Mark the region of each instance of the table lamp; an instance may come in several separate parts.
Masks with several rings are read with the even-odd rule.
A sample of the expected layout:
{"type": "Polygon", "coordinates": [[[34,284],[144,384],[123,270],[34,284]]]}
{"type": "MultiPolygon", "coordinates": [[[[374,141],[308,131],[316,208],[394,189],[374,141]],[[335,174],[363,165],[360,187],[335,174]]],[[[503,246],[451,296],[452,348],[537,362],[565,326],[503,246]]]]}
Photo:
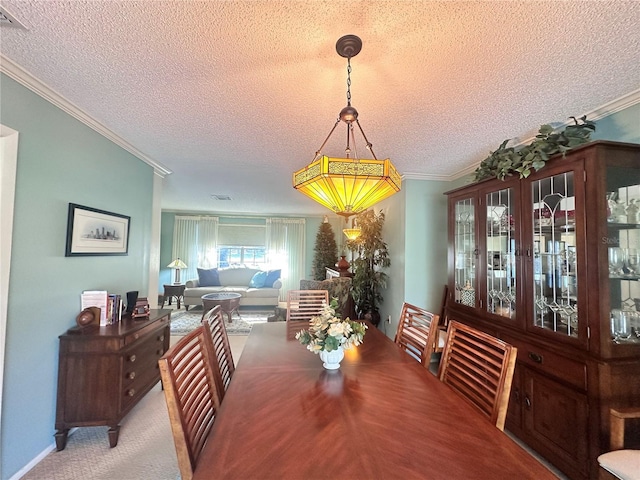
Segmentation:
{"type": "Polygon", "coordinates": [[[181,258],[176,258],[178,259],[173,260],[167,267],[175,270],[175,276],[174,285],[178,285],[181,283],[180,280],[180,269],[187,268],[187,266],[184,262],[179,259],[181,258]]]}

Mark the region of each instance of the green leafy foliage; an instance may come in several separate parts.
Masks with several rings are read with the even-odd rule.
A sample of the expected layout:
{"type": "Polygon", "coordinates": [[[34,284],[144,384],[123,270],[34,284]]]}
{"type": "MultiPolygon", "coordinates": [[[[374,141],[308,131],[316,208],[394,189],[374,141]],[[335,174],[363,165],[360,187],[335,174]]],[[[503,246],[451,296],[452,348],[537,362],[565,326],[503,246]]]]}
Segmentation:
{"type": "Polygon", "coordinates": [[[325,267],[334,268],[337,260],[338,251],[334,233],[331,225],[331,223],[321,223],[317,233],[314,251],[313,267],[314,277],[315,280],[324,280],[326,277],[326,272],[325,267]]]}
{"type": "Polygon", "coordinates": [[[347,242],[347,247],[353,252],[352,269],[353,273],[352,284],[352,294],[358,315],[361,319],[367,312],[378,315],[378,306],[383,300],[381,289],[386,288],[387,276],[381,269],[391,266],[387,245],[382,238],[382,231],[385,219],[384,213],[380,211],[377,215],[374,210],[367,210],[357,216],[357,223],[361,230],[360,236],[355,240],[347,242]]]}
{"type": "Polygon", "coordinates": [[[579,119],[572,117],[574,124],[566,126],[564,130],[556,132],[552,126],[546,124],[541,126],[535,139],[530,144],[519,148],[507,147],[508,140],[506,140],[482,162],[475,172],[475,180],[478,181],[486,178],[495,177],[503,180],[508,176],[517,174],[522,178],[528,177],[533,171],[537,171],[543,168],[549,158],[554,155],[560,153],[564,156],[566,152],[579,145],[589,142],[591,133],[595,130],[595,125],[584,116],[579,119]]]}

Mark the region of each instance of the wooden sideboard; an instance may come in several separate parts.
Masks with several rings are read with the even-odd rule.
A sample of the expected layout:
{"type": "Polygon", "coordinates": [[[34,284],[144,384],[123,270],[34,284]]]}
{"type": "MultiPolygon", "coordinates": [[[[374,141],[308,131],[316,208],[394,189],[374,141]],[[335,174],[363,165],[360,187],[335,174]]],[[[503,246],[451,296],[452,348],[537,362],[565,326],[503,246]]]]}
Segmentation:
{"type": "Polygon", "coordinates": [[[59,364],[55,438],[58,451],[65,449],[69,429],[73,427],[94,426],[109,426],[108,435],[110,446],[115,447],[118,441],[119,423],[122,419],[160,379],[158,360],[169,347],[170,335],[170,310],[151,310],[149,319],[134,319],[127,317],[112,326],[73,328],[60,336],[59,364]]]}

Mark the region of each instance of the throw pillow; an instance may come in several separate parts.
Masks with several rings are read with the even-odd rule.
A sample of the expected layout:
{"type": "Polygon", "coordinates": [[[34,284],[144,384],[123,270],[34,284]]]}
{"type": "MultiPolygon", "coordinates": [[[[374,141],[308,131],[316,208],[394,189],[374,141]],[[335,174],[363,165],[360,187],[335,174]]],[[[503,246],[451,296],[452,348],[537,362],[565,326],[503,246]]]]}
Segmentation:
{"type": "Polygon", "coordinates": [[[249,287],[254,288],[260,288],[264,287],[266,278],[267,278],[267,272],[261,271],[255,273],[250,282],[249,287]]]}
{"type": "Polygon", "coordinates": [[[266,288],[271,288],[273,287],[273,283],[280,278],[281,274],[281,269],[277,269],[275,270],[268,270],[264,284],[265,289],[266,288]]]}
{"type": "Polygon", "coordinates": [[[209,269],[205,269],[197,268],[198,275],[199,281],[199,286],[203,287],[210,286],[221,286],[218,272],[217,268],[209,269]]]}

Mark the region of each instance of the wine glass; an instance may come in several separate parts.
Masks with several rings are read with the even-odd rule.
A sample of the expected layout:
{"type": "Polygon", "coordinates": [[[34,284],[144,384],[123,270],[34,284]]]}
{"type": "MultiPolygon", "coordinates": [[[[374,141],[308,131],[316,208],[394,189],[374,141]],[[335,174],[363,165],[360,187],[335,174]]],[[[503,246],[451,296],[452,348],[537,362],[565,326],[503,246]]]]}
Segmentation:
{"type": "Polygon", "coordinates": [[[618,247],[610,247],[608,251],[608,257],[610,276],[613,277],[620,276],[622,273],[622,268],[624,264],[624,258],[622,249],[618,247]]]}
{"type": "Polygon", "coordinates": [[[638,250],[634,248],[627,248],[624,252],[624,260],[625,266],[628,271],[628,276],[634,276],[638,274],[638,263],[639,259],[638,250]]]}

